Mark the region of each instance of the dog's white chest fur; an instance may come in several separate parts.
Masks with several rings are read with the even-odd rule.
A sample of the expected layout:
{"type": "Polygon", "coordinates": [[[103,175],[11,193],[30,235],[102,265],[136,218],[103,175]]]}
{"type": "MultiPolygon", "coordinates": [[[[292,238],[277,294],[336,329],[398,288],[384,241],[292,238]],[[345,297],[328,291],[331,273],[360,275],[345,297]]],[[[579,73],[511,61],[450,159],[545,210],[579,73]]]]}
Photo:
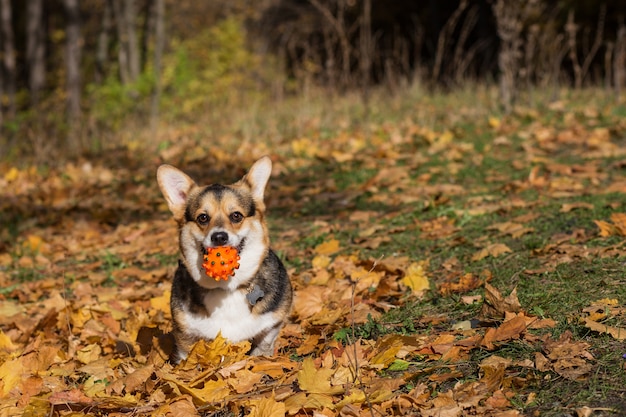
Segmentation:
{"type": "Polygon", "coordinates": [[[243,291],[211,290],[205,295],[204,302],[208,315],[200,315],[185,311],[185,322],[190,333],[205,339],[214,339],[220,331],[222,336],[234,343],[253,338],[264,330],[275,326],[279,321],[272,312],[259,315],[252,313],[247,299],[243,291]]]}

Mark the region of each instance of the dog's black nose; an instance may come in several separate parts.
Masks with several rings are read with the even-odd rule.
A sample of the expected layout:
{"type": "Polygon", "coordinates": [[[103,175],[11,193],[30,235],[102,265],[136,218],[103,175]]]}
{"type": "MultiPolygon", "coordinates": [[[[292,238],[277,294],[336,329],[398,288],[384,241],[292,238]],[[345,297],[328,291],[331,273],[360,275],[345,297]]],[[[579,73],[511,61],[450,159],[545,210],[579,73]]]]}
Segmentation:
{"type": "Polygon", "coordinates": [[[211,241],[213,244],[217,246],[221,246],[225,245],[228,241],[228,234],[225,232],[216,232],[211,235],[211,241]]]}

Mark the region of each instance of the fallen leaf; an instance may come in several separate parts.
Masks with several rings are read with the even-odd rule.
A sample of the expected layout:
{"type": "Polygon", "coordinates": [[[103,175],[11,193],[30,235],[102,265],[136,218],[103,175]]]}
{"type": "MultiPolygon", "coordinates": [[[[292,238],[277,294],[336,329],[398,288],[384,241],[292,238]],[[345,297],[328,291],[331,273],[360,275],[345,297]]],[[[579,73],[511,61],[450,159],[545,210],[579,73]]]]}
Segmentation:
{"type": "Polygon", "coordinates": [[[600,228],[600,237],[617,236],[626,236],[626,213],[612,213],[610,217],[612,222],[612,223],[607,222],[602,220],[594,220],[594,223],[600,228]]]}
{"type": "Polygon", "coordinates": [[[325,303],[328,298],[330,291],[328,287],[316,286],[310,286],[304,290],[296,290],[294,296],[294,310],[301,319],[306,319],[322,311],[325,303]]]}
{"type": "Polygon", "coordinates": [[[6,361],[0,365],[0,398],[3,398],[13,390],[23,378],[23,362],[22,357],[6,361]]]}
{"type": "Polygon", "coordinates": [[[479,287],[483,284],[483,279],[469,272],[459,277],[458,282],[445,282],[439,285],[439,291],[442,295],[446,296],[455,293],[463,293],[471,291],[479,287]]]}
{"type": "Polygon", "coordinates": [[[246,369],[242,369],[237,371],[233,377],[228,379],[227,382],[237,393],[241,394],[249,392],[254,388],[256,384],[260,382],[264,375],[246,369]]]}
{"type": "Polygon", "coordinates": [[[152,365],[148,365],[137,370],[122,378],[115,380],[107,389],[119,395],[123,394],[124,392],[131,393],[144,385],[152,375],[154,371],[154,367],[152,365]]]}
{"type": "Polygon", "coordinates": [[[594,209],[594,205],[590,203],[580,202],[576,203],[563,203],[560,209],[561,214],[562,213],[567,213],[573,210],[580,209],[592,210],[594,209]]]}
{"type": "Polygon", "coordinates": [[[505,380],[506,370],[513,362],[509,359],[504,358],[494,355],[482,361],[479,366],[483,375],[478,382],[472,388],[471,392],[475,395],[479,395],[488,396],[485,401],[486,406],[497,408],[506,408],[510,406],[509,398],[513,397],[515,393],[502,387],[505,380]]]}
{"type": "Polygon", "coordinates": [[[591,330],[599,333],[608,334],[614,338],[618,340],[626,340],[626,328],[617,327],[613,326],[608,326],[597,322],[589,318],[585,318],[584,321],[585,326],[591,330]]]}
{"type": "Polygon", "coordinates": [[[332,260],[330,256],[326,255],[323,255],[319,254],[321,255],[317,255],[312,259],[311,263],[313,268],[316,269],[323,269],[327,268],[330,264],[332,260]]]}
{"type": "Polygon", "coordinates": [[[520,315],[510,320],[503,322],[499,327],[488,329],[481,343],[486,349],[491,350],[495,349],[495,343],[516,339],[520,338],[522,333],[526,330],[527,326],[524,316],[520,315]]]}
{"type": "Polygon", "coordinates": [[[262,398],[258,400],[251,400],[249,403],[251,410],[249,417],[284,417],[286,414],[286,406],[284,402],[277,402],[273,396],[268,398],[262,398]]]}
{"type": "Polygon", "coordinates": [[[411,289],[414,295],[421,295],[422,293],[430,288],[430,283],[425,270],[428,264],[429,263],[426,261],[417,262],[411,263],[407,269],[403,278],[401,282],[411,289]]]}
{"type": "Polygon", "coordinates": [[[295,415],[299,410],[304,409],[322,410],[325,408],[330,410],[334,409],[333,397],[326,394],[318,394],[312,393],[308,394],[301,392],[287,398],[284,402],[288,415],[295,415]]]}
{"type": "Polygon", "coordinates": [[[462,295],[461,300],[464,304],[469,305],[482,301],[482,298],[484,298],[480,295],[477,295],[473,296],[463,296],[462,295]]]}
{"type": "Polygon", "coordinates": [[[347,404],[359,404],[364,403],[367,399],[365,393],[361,390],[355,390],[344,397],[342,400],[335,404],[335,407],[340,410],[347,404]]]}
{"type": "Polygon", "coordinates": [[[4,180],[8,182],[12,182],[18,179],[20,174],[20,171],[15,167],[11,167],[9,171],[4,174],[4,180]]]}
{"type": "Polygon", "coordinates": [[[612,224],[608,222],[600,220],[594,220],[594,222],[598,227],[600,230],[599,234],[601,237],[605,237],[612,236],[617,234],[617,228],[612,224]]]}
{"type": "Polygon", "coordinates": [[[150,304],[151,308],[165,312],[170,313],[170,305],[171,291],[164,291],[161,296],[154,297],[150,299],[150,304]]]}
{"type": "Polygon", "coordinates": [[[297,379],[300,389],[309,393],[318,394],[330,394],[332,395],[341,393],[345,390],[340,386],[331,386],[330,379],[334,372],[332,369],[316,369],[313,359],[310,357],[303,359],[302,368],[297,374],[297,379]]]}
{"type": "Polygon", "coordinates": [[[187,358],[181,366],[185,369],[192,369],[199,365],[210,366],[227,365],[242,360],[250,349],[250,341],[244,341],[237,343],[232,343],[223,337],[219,332],[215,339],[210,341],[202,340],[196,342],[189,353],[187,358]]]}
{"type": "Polygon", "coordinates": [[[493,116],[490,116],[488,119],[488,125],[492,128],[497,130],[500,126],[501,124],[501,119],[497,117],[493,116]]]}
{"type": "Polygon", "coordinates": [[[166,413],[166,417],[189,416],[189,417],[200,416],[193,402],[191,397],[187,395],[183,395],[174,399],[171,403],[168,404],[169,409],[169,413],[166,413]]]}
{"type": "Polygon", "coordinates": [[[91,344],[77,351],[76,354],[77,359],[84,364],[88,364],[89,363],[94,362],[99,359],[102,353],[102,347],[98,344],[91,344]]]}
{"type": "Polygon", "coordinates": [[[517,288],[514,288],[507,297],[503,297],[499,290],[498,290],[487,282],[485,285],[485,299],[480,313],[482,317],[489,318],[503,318],[507,312],[518,313],[522,308],[517,295],[517,288]]]}
{"type": "Polygon", "coordinates": [[[93,403],[92,399],[84,395],[82,391],[78,389],[71,389],[71,390],[52,393],[48,399],[49,403],[53,405],[79,404],[84,405],[88,405],[93,403]]]}
{"type": "MultiPolygon", "coordinates": [[[[592,369],[591,361],[594,360],[593,356],[588,352],[589,344],[583,341],[574,341],[571,331],[566,331],[557,339],[547,338],[543,345],[543,349],[546,354],[546,358],[550,360],[549,365],[556,373],[570,380],[584,380],[588,376],[592,369]]],[[[548,364],[542,362],[541,366],[545,369],[548,364]]]]}
{"type": "Polygon", "coordinates": [[[478,261],[490,256],[495,258],[500,256],[503,254],[512,252],[510,248],[506,245],[501,243],[494,243],[486,247],[475,253],[472,257],[472,261],[478,261]]]}
{"type": "Polygon", "coordinates": [[[325,242],[321,243],[315,247],[315,253],[319,255],[331,255],[339,251],[340,247],[340,242],[336,239],[332,239],[325,242]]]}
{"type": "Polygon", "coordinates": [[[18,348],[4,332],[0,329],[0,350],[5,350],[3,351],[10,352],[15,350],[18,348]]]}
{"type": "Polygon", "coordinates": [[[533,232],[535,230],[532,228],[526,227],[522,224],[514,222],[509,221],[507,222],[498,223],[488,226],[488,230],[497,230],[503,234],[508,234],[514,238],[518,238],[525,234],[533,232]]]}
{"type": "Polygon", "coordinates": [[[38,252],[43,245],[43,239],[41,236],[33,235],[29,235],[23,244],[23,246],[27,248],[30,252],[38,252]]]}

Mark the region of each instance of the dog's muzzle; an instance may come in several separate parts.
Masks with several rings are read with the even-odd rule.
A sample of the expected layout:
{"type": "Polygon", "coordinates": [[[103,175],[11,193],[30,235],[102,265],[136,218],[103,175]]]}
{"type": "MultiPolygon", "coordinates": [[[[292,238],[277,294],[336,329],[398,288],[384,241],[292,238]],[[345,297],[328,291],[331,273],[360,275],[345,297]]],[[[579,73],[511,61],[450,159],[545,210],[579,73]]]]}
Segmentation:
{"type": "Polygon", "coordinates": [[[218,231],[220,232],[214,232],[210,237],[211,243],[215,246],[224,246],[228,243],[229,237],[227,233],[222,231],[218,231]]]}

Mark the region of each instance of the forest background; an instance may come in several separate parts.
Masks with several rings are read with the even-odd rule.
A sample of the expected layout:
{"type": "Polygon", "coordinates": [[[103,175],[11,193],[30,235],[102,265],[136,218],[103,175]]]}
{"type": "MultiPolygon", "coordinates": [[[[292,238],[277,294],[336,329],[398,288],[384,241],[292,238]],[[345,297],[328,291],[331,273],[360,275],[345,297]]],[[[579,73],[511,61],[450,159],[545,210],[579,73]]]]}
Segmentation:
{"type": "MultiPolygon", "coordinates": [[[[212,127],[209,136],[230,132],[240,139],[253,131],[233,133],[234,125],[258,126],[259,108],[273,108],[291,97],[323,93],[335,96],[354,91],[367,103],[375,86],[396,95],[417,84],[429,91],[450,91],[479,83],[499,86],[499,104],[509,113],[515,100],[532,103],[537,91],[548,92],[547,99],[556,100],[562,87],[600,86],[619,99],[625,82],[624,67],[626,46],[625,5],[617,0],[603,2],[587,1],[428,1],[418,2],[358,0],[168,2],[164,0],[38,0],[20,1],[2,0],[1,5],[0,151],[3,156],[48,156],[52,153],[79,154],[116,146],[132,140],[146,143],[144,135],[154,136],[157,129],[196,119],[212,127]],[[236,113],[240,123],[225,120],[221,112],[236,113]]],[[[280,126],[275,135],[289,136],[280,126]]]]}

